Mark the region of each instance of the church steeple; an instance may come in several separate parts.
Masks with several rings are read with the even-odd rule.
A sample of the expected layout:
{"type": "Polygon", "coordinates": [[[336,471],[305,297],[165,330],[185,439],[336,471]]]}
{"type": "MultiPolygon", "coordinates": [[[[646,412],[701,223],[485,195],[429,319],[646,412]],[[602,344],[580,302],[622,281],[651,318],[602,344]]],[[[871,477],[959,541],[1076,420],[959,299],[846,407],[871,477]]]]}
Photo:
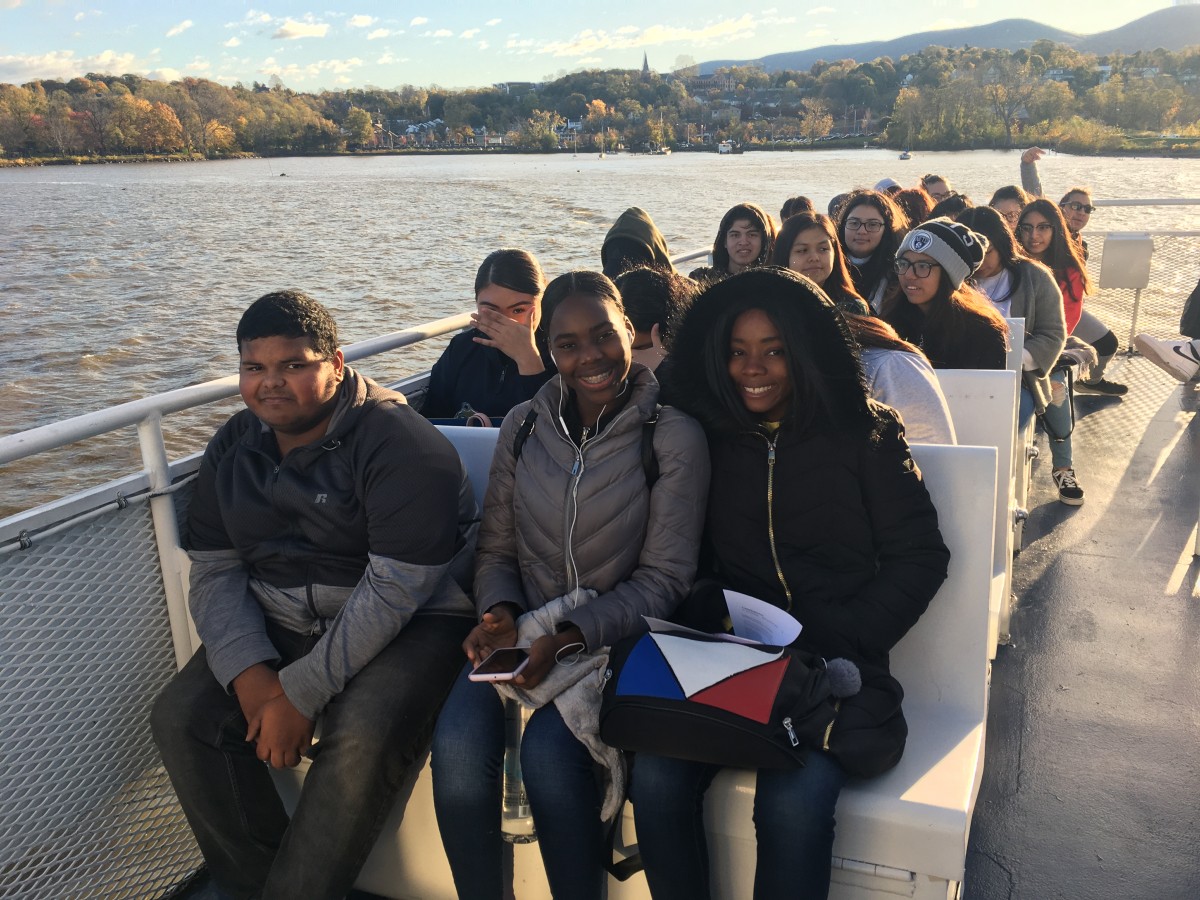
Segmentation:
{"type": "Polygon", "coordinates": [[[643,67],[642,65],[641,78],[644,80],[649,80],[651,74],[648,62],[648,55],[644,50],[643,67]]]}

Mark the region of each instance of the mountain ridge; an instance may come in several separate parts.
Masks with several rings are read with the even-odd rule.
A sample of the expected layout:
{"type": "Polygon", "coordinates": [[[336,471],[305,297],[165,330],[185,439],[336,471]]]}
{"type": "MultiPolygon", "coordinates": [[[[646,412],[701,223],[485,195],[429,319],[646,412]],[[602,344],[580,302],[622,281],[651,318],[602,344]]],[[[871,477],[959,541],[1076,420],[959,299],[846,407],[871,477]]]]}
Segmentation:
{"type": "Polygon", "coordinates": [[[700,73],[706,76],[721,67],[758,64],[769,74],[784,70],[806,70],[819,60],[829,61],[851,58],[861,64],[885,56],[896,60],[905,55],[915,54],[929,46],[961,47],[966,46],[1013,50],[1027,48],[1039,40],[1049,40],[1069,46],[1079,51],[1101,55],[1116,52],[1128,53],[1159,48],[1175,51],[1200,43],[1200,3],[1157,10],[1116,28],[1088,35],[1069,32],[1026,19],[1007,19],[978,26],[922,32],[883,41],[825,45],[809,49],[771,54],[755,59],[707,61],[699,65],[700,73]]]}

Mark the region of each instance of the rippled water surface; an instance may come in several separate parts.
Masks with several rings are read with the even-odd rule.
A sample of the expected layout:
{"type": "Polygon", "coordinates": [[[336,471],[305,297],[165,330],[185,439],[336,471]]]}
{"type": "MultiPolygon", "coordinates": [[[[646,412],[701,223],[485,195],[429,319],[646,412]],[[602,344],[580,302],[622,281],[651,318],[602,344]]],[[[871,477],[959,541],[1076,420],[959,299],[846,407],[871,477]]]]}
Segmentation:
{"type": "MultiPolygon", "coordinates": [[[[486,253],[501,246],[523,246],[538,255],[550,278],[572,267],[598,267],[600,240],[615,217],[631,204],[647,208],[676,253],[708,245],[722,213],[735,202],[751,199],[774,213],[788,196],[805,193],[822,208],[834,194],[890,176],[908,185],[933,170],[982,203],[1000,185],[1019,181],[1017,153],[924,154],[904,163],[888,151],[830,151],[801,153],[677,154],[670,156],[476,156],[276,159],[179,164],[143,164],[0,170],[0,327],[8,340],[0,367],[0,435],[231,373],[236,357],[233,332],[241,310],[260,294],[283,287],[304,288],[332,309],[347,343],[467,309],[475,270],[486,253]]],[[[0,515],[139,467],[133,432],[99,439],[0,469],[5,486],[0,515]]],[[[1200,163],[1179,160],[1101,159],[1051,156],[1041,166],[1044,188],[1055,198],[1073,184],[1089,184],[1097,198],[1200,197],[1200,163]]],[[[1093,229],[1200,228],[1200,207],[1133,210],[1109,207],[1092,216],[1093,229]]],[[[217,410],[172,416],[166,424],[171,452],[198,449],[235,402],[217,410]]],[[[442,343],[361,365],[368,374],[385,379],[428,367],[442,343]]]]}

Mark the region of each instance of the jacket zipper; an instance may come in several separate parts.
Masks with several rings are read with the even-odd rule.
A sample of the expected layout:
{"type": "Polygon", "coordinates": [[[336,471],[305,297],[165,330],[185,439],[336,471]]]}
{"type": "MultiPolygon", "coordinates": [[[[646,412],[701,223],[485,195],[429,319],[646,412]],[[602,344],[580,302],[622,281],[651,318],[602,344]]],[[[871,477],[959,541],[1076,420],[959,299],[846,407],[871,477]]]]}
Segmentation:
{"type": "MultiPolygon", "coordinates": [[[[567,493],[564,508],[563,535],[565,535],[564,548],[564,557],[567,593],[571,593],[573,580],[578,589],[577,574],[572,564],[573,554],[571,547],[573,535],[571,510],[577,502],[574,496],[582,475],[584,446],[589,442],[589,428],[584,425],[580,445],[575,445],[570,436],[561,432],[555,427],[555,431],[575,452],[575,460],[570,471],[571,479],[568,483],[567,493]]],[[[616,425],[626,414],[630,408],[627,404],[609,424],[609,429],[605,434],[611,434],[616,425]]]]}
{"type": "Polygon", "coordinates": [[[773,482],[776,458],[777,435],[769,440],[763,435],[768,444],[768,478],[767,493],[768,515],[768,532],[770,548],[778,580],[784,589],[787,602],[786,611],[790,612],[792,608],[792,595],[784,575],[777,552],[774,528],[773,509],[773,482]]]}

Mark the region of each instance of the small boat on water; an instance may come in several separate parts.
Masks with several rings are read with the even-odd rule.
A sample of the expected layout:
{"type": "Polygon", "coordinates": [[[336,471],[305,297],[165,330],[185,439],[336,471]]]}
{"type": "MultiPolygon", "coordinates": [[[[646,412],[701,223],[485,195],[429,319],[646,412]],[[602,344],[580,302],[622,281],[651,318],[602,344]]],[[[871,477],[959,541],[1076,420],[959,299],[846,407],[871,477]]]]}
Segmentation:
{"type": "MultiPolygon", "coordinates": [[[[948,824],[949,810],[928,804],[936,779],[913,778],[899,799],[936,813],[917,844],[884,839],[885,855],[867,859],[849,854],[868,806],[861,798],[840,808],[832,897],[839,900],[886,896],[929,898],[1059,896],[1098,900],[1194,896],[1194,848],[1200,839],[1189,765],[1197,735],[1191,714],[1200,695],[1200,671],[1192,661],[1200,595],[1200,539],[1196,532],[1199,431],[1191,395],[1144,360],[1121,355],[1109,371],[1132,386],[1130,401],[1079,397],[1075,455],[1087,464],[1088,506],[1069,511],[1053,500],[1043,461],[1032,486],[1023,548],[1011,575],[1017,602],[1010,639],[995,655],[989,684],[984,660],[966,689],[986,704],[986,752],[977,759],[969,745],[983,729],[933,735],[914,728],[909,740],[959,767],[977,765],[960,798],[970,829],[970,844],[948,824]],[[1146,834],[1157,836],[1148,857],[1146,834]]],[[[237,379],[225,378],[0,439],[0,466],[136,423],[145,470],[0,520],[0,669],[5,687],[0,704],[0,897],[183,897],[202,863],[148,737],[148,703],[195,646],[186,608],[186,558],[179,549],[178,526],[199,454],[171,460],[163,446],[163,415],[234,396],[237,379]]],[[[409,808],[405,838],[390,821],[359,886],[388,897],[453,897],[423,780],[409,808]]],[[[721,900],[748,896],[754,841],[747,803],[754,781],[719,782],[708,811],[715,861],[737,870],[713,882],[721,900]]],[[[1153,290],[1182,304],[1178,275],[1200,250],[1200,240],[1183,232],[1160,239],[1153,290]]],[[[346,348],[350,361],[456,331],[470,323],[466,313],[346,348]]],[[[535,847],[516,848],[518,897],[546,898],[535,847]]],[[[964,688],[949,681],[905,684],[914,724],[938,695],[964,688]]],[[[1128,320],[1128,294],[1104,289],[1088,301],[1117,329],[1128,320]]],[[[1141,329],[1173,335],[1179,310],[1142,313],[1141,329]]],[[[648,897],[641,875],[610,889],[613,900],[648,897]]],[[[992,492],[973,481],[972,493],[953,513],[968,512],[992,492]]],[[[931,661],[954,662],[961,644],[929,647],[931,661]]],[[[419,398],[425,375],[414,375],[395,386],[419,398]]],[[[1094,267],[1102,266],[1104,234],[1089,235],[1094,267]]],[[[935,452],[920,463],[932,485],[937,476],[935,452]]],[[[937,625],[949,611],[934,604],[925,624],[937,625]]],[[[874,822],[877,838],[896,824],[874,822]]]]}
{"type": "Polygon", "coordinates": [[[902,151],[898,158],[901,160],[909,160],[913,157],[908,149],[902,151]]]}

